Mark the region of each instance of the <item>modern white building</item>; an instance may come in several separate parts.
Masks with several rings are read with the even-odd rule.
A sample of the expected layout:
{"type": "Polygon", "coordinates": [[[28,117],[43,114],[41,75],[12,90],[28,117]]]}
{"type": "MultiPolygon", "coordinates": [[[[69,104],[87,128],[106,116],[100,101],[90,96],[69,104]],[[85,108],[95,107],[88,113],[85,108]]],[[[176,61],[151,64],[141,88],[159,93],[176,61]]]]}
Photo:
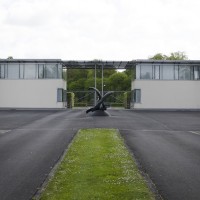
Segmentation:
{"type": "MultiPolygon", "coordinates": [[[[135,68],[136,76],[132,83],[132,94],[131,108],[136,109],[184,109],[196,110],[200,109],[200,61],[168,61],[146,60],[122,61],[100,61],[96,60],[92,61],[63,61],[59,59],[0,59],[0,109],[54,109],[61,109],[66,108],[66,81],[63,80],[63,68],[76,68],[80,69],[93,68],[96,75],[96,69],[102,69],[102,81],[103,79],[103,69],[106,68],[124,69],[129,68],[135,68]]],[[[102,92],[103,90],[103,80],[102,82],[102,92]]]]}
{"type": "Polygon", "coordinates": [[[10,108],[23,109],[30,109],[28,108],[35,109],[45,108],[48,109],[58,109],[66,107],[66,81],[63,80],[62,75],[62,64],[61,60],[38,60],[6,59],[0,59],[0,109],[10,108]]]}
{"type": "Polygon", "coordinates": [[[132,81],[133,99],[132,104],[132,108],[137,109],[183,109],[196,110],[200,109],[200,61],[167,61],[145,60],[136,60],[135,63],[136,71],[136,75],[135,80],[132,81]]]}

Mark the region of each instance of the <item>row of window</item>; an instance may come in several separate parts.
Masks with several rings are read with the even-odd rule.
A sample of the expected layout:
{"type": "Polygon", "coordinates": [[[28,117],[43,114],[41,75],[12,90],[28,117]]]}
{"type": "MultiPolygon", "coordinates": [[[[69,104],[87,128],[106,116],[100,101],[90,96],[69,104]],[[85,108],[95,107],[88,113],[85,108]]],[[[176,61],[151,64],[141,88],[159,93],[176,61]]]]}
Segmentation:
{"type": "Polygon", "coordinates": [[[10,64],[0,64],[0,79],[46,79],[61,79],[62,77],[62,66],[57,64],[14,64],[8,63],[10,64]]]}
{"type": "Polygon", "coordinates": [[[190,66],[172,65],[150,65],[145,64],[147,65],[137,65],[136,68],[136,79],[155,79],[160,80],[158,79],[165,80],[199,80],[200,78],[200,66],[190,66]]]}

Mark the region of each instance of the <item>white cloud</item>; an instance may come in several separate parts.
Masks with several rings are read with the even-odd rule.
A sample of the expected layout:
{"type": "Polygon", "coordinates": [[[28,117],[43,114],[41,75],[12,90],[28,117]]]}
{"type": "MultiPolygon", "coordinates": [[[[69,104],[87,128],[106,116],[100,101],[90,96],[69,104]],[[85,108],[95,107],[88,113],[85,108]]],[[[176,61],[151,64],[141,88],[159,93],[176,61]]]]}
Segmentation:
{"type": "Polygon", "coordinates": [[[68,60],[73,59],[91,59],[126,60],[146,58],[158,52],[168,54],[175,51],[185,51],[188,55],[190,59],[200,59],[198,53],[200,45],[199,39],[200,29],[198,22],[200,15],[198,11],[200,2],[196,0],[178,0],[174,1],[170,0],[142,0],[138,1],[134,0],[72,0],[0,0],[0,57],[5,58],[11,55],[15,58],[59,58],[68,60]]]}

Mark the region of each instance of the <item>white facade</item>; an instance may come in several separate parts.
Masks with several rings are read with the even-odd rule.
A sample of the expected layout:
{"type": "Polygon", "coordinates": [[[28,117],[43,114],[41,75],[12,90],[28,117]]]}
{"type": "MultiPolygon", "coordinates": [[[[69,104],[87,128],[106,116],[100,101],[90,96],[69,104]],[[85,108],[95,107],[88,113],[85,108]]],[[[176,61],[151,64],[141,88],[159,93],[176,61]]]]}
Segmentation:
{"type": "Polygon", "coordinates": [[[200,109],[200,64],[196,63],[192,63],[181,61],[168,61],[163,62],[159,61],[145,61],[136,64],[136,79],[132,83],[133,99],[132,97],[131,107],[135,109],[189,109],[191,110],[196,109],[200,109]]]}
{"type": "Polygon", "coordinates": [[[61,88],[66,90],[66,82],[61,79],[44,79],[38,80],[40,79],[34,80],[1,80],[0,78],[0,108],[62,108],[66,107],[65,102],[57,102],[57,88],[61,88]]]}
{"type": "Polygon", "coordinates": [[[175,81],[167,80],[136,80],[132,82],[132,88],[135,89],[140,89],[141,91],[141,101],[138,103],[133,103],[133,108],[138,109],[200,109],[200,81],[187,81],[189,80],[184,81],[180,80],[179,81],[173,80],[175,81]]]}
{"type": "Polygon", "coordinates": [[[62,78],[62,73],[63,73],[61,61],[59,60],[0,60],[0,109],[6,109],[4,108],[13,109],[55,109],[66,108],[66,82],[62,78]]]}

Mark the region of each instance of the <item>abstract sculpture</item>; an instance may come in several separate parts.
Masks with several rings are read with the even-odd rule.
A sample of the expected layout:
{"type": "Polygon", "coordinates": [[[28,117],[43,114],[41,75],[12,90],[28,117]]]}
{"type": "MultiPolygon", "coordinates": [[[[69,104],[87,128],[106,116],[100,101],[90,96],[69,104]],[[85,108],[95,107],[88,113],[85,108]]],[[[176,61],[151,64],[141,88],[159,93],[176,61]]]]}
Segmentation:
{"type": "Polygon", "coordinates": [[[93,112],[99,110],[103,111],[107,109],[104,103],[105,99],[109,96],[114,93],[113,91],[107,92],[102,98],[102,96],[99,90],[93,87],[88,88],[96,91],[94,92],[96,92],[98,96],[98,100],[97,104],[93,107],[87,110],[86,113],[93,112]]]}

